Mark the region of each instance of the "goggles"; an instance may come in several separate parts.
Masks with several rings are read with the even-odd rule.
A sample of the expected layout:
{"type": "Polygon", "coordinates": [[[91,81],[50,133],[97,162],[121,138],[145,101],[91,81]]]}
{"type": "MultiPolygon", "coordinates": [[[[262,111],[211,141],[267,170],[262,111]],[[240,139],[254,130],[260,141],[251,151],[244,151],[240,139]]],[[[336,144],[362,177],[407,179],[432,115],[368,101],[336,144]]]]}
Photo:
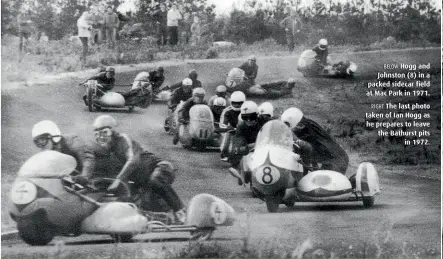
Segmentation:
{"type": "Polygon", "coordinates": [[[231,104],[233,107],[240,108],[242,106],[243,102],[231,102],[231,104]]]}
{"type": "Polygon", "coordinates": [[[95,130],[94,133],[96,138],[101,137],[110,137],[112,134],[112,130],[109,128],[105,128],[100,130],[95,130]]]}
{"type": "Polygon", "coordinates": [[[257,115],[255,114],[250,114],[246,115],[242,115],[241,117],[243,121],[253,121],[257,120],[257,115]]]}
{"type": "Polygon", "coordinates": [[[34,139],[33,141],[38,148],[42,148],[45,147],[52,138],[52,136],[48,134],[43,134],[45,135],[42,135],[34,139]]]}

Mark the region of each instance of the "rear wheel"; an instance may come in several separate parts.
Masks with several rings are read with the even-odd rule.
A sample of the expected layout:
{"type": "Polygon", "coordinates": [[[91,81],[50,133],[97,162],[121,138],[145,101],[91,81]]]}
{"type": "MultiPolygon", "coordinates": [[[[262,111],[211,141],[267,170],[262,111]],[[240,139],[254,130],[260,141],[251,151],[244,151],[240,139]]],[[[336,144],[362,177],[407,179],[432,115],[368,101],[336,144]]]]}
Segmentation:
{"type": "Polygon", "coordinates": [[[40,218],[21,219],[17,221],[17,225],[18,233],[21,239],[28,244],[34,246],[41,246],[46,245],[51,242],[55,235],[55,233],[47,221],[46,217],[38,217],[40,218]]]}
{"type": "Polygon", "coordinates": [[[206,228],[198,228],[197,230],[193,231],[191,231],[191,235],[190,239],[194,241],[202,241],[209,240],[211,237],[215,229],[214,227],[208,227],[206,228]]]}
{"type": "Polygon", "coordinates": [[[93,100],[93,89],[90,87],[88,87],[87,90],[87,96],[88,106],[89,112],[93,112],[94,107],[93,100]]]}
{"type": "Polygon", "coordinates": [[[132,241],[133,235],[131,234],[111,234],[112,239],[116,242],[119,243],[125,243],[130,242],[132,241]]]}
{"type": "Polygon", "coordinates": [[[369,197],[363,197],[363,203],[364,207],[368,208],[373,206],[375,202],[375,197],[373,196],[369,197]]]}

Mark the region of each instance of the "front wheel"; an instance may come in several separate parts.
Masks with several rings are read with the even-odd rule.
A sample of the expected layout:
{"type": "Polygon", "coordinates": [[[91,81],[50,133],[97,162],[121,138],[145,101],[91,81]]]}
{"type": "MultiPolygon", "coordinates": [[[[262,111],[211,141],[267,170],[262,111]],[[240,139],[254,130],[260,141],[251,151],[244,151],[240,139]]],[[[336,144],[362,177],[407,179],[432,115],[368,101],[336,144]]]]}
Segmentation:
{"type": "Polygon", "coordinates": [[[375,197],[373,196],[369,197],[363,197],[363,204],[365,208],[368,208],[373,206],[375,202],[375,197]]]}
{"type": "Polygon", "coordinates": [[[280,202],[281,201],[280,197],[270,196],[266,196],[265,199],[266,204],[268,212],[274,213],[278,211],[280,202]]]}
{"type": "Polygon", "coordinates": [[[90,87],[88,87],[87,90],[87,94],[88,108],[89,112],[93,112],[94,107],[93,100],[93,89],[90,87]]]}
{"type": "Polygon", "coordinates": [[[42,220],[42,221],[34,219],[21,219],[23,220],[18,220],[17,225],[18,233],[21,239],[28,244],[34,246],[42,246],[46,245],[51,242],[55,235],[54,231],[52,230],[46,222],[46,220],[42,220]]]}

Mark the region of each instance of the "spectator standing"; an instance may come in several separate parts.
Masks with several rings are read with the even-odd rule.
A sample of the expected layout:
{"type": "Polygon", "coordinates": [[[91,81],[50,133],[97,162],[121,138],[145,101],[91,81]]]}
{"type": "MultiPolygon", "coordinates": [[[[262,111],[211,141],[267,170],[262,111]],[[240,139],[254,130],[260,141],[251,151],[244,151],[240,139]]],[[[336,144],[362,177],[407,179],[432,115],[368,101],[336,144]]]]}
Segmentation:
{"type": "Polygon", "coordinates": [[[30,12],[23,7],[20,10],[20,12],[17,17],[18,28],[19,40],[19,53],[22,53],[24,48],[25,43],[29,38],[31,34],[32,30],[32,22],[30,19],[30,12]]]}
{"type": "Polygon", "coordinates": [[[118,17],[118,16],[113,10],[112,6],[108,6],[107,8],[107,12],[104,16],[104,27],[105,29],[108,46],[114,46],[116,42],[116,36],[118,27],[119,29],[120,21],[118,17]]]}
{"type": "Polygon", "coordinates": [[[186,10],[186,8],[182,8],[183,10],[183,18],[181,24],[181,28],[180,26],[179,30],[181,33],[181,42],[184,44],[188,44],[191,36],[190,28],[192,24],[192,18],[191,13],[186,10]]]}
{"type": "Polygon", "coordinates": [[[300,21],[297,17],[296,12],[294,9],[292,9],[290,15],[284,19],[280,22],[280,26],[285,30],[287,44],[289,48],[290,53],[294,50],[295,43],[295,39],[298,32],[299,34],[302,25],[300,21]]]}
{"type": "Polygon", "coordinates": [[[89,13],[87,12],[89,11],[84,11],[80,17],[77,22],[78,32],[78,36],[82,44],[83,50],[81,60],[83,67],[86,63],[86,57],[88,50],[88,38],[90,38],[91,37],[92,23],[90,19],[91,18],[89,13]]]}
{"type": "Polygon", "coordinates": [[[172,45],[176,45],[178,41],[178,21],[182,19],[182,17],[180,13],[177,9],[177,8],[176,4],[172,4],[172,8],[168,11],[167,16],[167,23],[169,35],[169,44],[172,45]]]}
{"type": "Polygon", "coordinates": [[[167,13],[165,4],[161,4],[159,9],[153,12],[153,16],[155,20],[157,28],[157,44],[160,45],[166,45],[167,41],[167,19],[168,11],[167,13]]]}
{"type": "Polygon", "coordinates": [[[194,21],[190,28],[191,34],[191,45],[196,46],[194,45],[199,45],[201,40],[201,26],[200,21],[198,16],[194,16],[194,21]]]}
{"type": "Polygon", "coordinates": [[[104,20],[104,16],[103,9],[100,8],[95,6],[96,7],[91,7],[91,11],[92,15],[91,14],[92,25],[93,29],[92,30],[91,40],[93,44],[99,44],[102,42],[103,38],[104,20]]]}

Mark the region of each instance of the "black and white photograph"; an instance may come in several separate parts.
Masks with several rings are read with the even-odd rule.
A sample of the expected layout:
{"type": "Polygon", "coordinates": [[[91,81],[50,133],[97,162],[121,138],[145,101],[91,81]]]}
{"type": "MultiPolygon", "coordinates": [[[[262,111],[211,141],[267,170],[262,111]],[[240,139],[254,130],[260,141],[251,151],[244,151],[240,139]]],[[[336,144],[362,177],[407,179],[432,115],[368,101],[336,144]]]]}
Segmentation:
{"type": "Polygon", "coordinates": [[[1,258],[410,258],[442,258],[441,116],[442,112],[442,2],[438,0],[1,0],[1,258]]]}

